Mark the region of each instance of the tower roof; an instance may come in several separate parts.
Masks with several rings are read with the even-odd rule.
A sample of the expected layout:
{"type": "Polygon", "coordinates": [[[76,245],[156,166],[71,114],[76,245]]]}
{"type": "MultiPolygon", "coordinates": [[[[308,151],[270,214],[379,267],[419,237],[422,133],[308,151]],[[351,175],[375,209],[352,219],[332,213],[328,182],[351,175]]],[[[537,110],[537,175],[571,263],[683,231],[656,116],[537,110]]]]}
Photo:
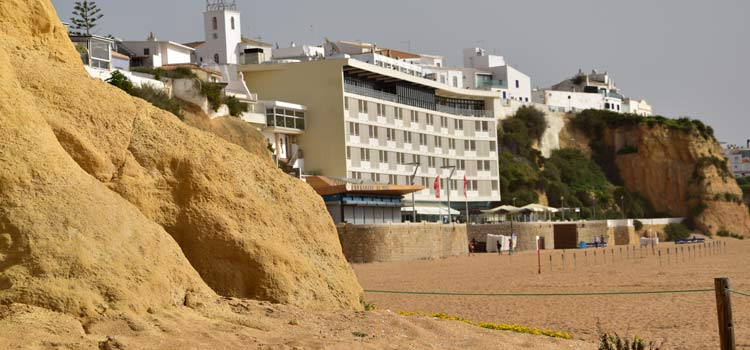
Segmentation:
{"type": "Polygon", "coordinates": [[[236,0],[206,0],[207,4],[207,11],[222,11],[226,10],[237,11],[236,0]]]}

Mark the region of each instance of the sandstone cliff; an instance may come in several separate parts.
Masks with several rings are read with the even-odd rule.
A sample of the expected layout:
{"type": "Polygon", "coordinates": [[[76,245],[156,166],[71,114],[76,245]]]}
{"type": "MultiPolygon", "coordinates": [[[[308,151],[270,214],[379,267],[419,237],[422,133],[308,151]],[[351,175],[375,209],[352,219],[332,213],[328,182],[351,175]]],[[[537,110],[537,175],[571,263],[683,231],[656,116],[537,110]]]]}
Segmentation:
{"type": "Polygon", "coordinates": [[[284,175],[269,163],[267,153],[257,154],[186,125],[173,116],[104,83],[88,77],[51,4],[46,0],[2,0],[0,6],[0,130],[0,303],[20,302],[76,314],[92,315],[111,309],[137,311],[183,303],[189,293],[211,297],[214,291],[222,295],[261,299],[315,309],[360,308],[361,289],[342,255],[335,229],[320,198],[306,184],[284,175]]]}
{"type": "MultiPolygon", "coordinates": [[[[638,193],[648,200],[656,212],[672,216],[691,218],[698,230],[715,234],[722,229],[746,236],[750,235],[750,215],[747,208],[741,200],[742,192],[728,171],[720,145],[713,137],[695,131],[677,129],[656,123],[639,123],[641,124],[613,126],[604,129],[601,138],[616,166],[625,187],[628,191],[638,193]]],[[[589,137],[572,125],[569,120],[560,135],[560,145],[581,148],[588,154],[592,153],[589,143],[589,137]]]]}

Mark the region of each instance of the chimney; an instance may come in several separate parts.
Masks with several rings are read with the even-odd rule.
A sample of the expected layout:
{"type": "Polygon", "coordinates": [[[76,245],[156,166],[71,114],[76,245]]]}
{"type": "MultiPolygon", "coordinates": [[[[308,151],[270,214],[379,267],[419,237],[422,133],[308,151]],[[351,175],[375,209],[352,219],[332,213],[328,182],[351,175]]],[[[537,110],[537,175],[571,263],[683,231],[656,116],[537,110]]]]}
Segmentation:
{"type": "Polygon", "coordinates": [[[750,139],[748,139],[747,142],[747,148],[749,148],[750,150],[750,139]]]}

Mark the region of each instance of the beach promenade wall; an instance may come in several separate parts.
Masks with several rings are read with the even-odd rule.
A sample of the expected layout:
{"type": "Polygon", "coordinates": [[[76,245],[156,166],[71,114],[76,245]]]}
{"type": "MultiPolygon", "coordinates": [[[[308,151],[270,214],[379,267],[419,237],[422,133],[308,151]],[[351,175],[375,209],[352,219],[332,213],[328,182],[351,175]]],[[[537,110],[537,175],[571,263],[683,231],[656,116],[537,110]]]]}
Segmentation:
{"type": "Polygon", "coordinates": [[[454,224],[446,225],[434,223],[394,223],[390,224],[366,225],[340,224],[336,226],[344,254],[347,260],[352,263],[363,263],[439,259],[468,253],[467,227],[462,224],[454,224]]]}
{"type": "Polygon", "coordinates": [[[512,230],[509,222],[501,223],[468,225],[468,240],[474,239],[478,242],[486,242],[486,238],[488,234],[509,236],[514,232],[517,234],[518,242],[516,246],[516,250],[536,250],[536,236],[544,237],[545,245],[545,249],[554,249],[554,234],[552,222],[514,222],[512,230]]]}

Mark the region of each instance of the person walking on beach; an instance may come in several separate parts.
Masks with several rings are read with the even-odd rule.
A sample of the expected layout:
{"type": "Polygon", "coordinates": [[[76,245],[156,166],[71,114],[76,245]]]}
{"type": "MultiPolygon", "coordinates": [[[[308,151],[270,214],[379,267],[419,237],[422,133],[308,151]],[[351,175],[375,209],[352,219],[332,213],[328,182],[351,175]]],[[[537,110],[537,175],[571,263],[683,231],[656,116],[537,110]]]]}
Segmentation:
{"type": "Polygon", "coordinates": [[[471,242],[469,244],[469,256],[473,255],[475,250],[476,244],[477,242],[475,238],[472,238],[471,242]]]}
{"type": "Polygon", "coordinates": [[[501,240],[497,240],[496,242],[497,250],[500,256],[501,254],[502,256],[502,245],[501,240]]]}

